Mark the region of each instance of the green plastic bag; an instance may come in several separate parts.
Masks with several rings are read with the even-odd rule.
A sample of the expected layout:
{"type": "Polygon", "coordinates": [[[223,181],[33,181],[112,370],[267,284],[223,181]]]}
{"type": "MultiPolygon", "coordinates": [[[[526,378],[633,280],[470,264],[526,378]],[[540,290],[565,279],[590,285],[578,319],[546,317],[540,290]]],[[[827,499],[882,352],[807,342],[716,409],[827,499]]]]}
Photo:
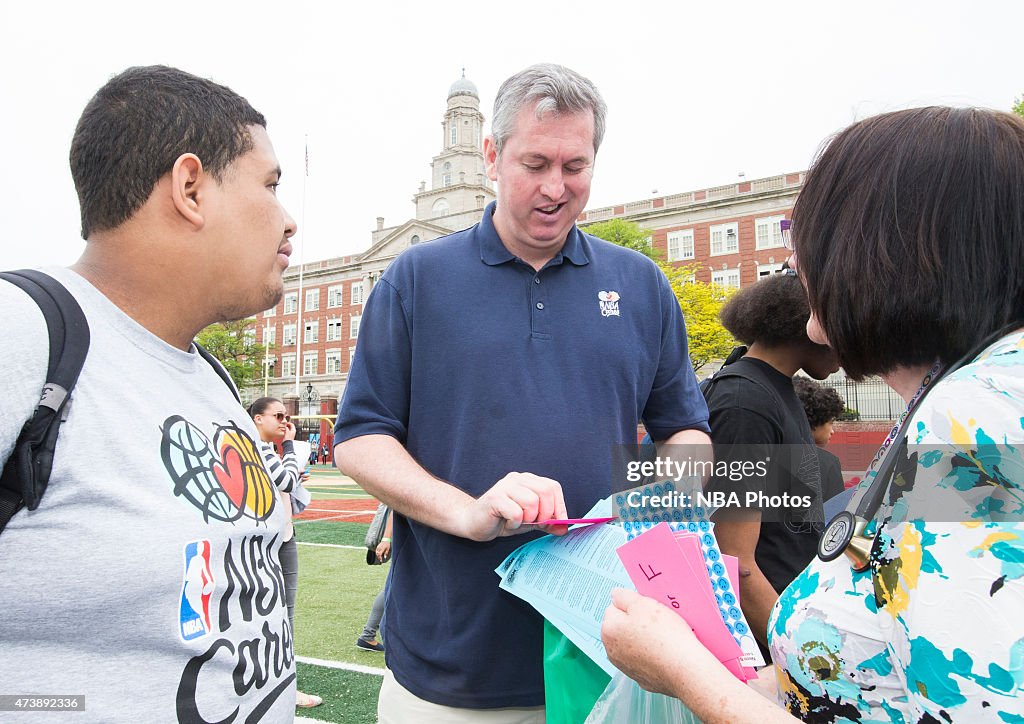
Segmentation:
{"type": "Polygon", "coordinates": [[[562,634],[555,626],[545,619],[544,626],[544,678],[546,705],[546,724],[583,724],[593,708],[595,703],[605,690],[611,680],[608,674],[562,634]]]}

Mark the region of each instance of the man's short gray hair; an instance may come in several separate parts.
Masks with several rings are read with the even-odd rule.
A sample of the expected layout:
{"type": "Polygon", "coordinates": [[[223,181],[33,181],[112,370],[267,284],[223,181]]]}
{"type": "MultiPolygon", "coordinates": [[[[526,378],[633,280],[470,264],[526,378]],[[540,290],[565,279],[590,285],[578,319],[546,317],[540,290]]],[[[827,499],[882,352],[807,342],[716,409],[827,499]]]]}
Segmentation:
{"type": "Polygon", "coordinates": [[[560,114],[574,114],[592,111],[594,122],[593,147],[596,154],[604,136],[607,107],[599,92],[591,81],[572,70],[558,64],[542,63],[533,65],[513,75],[502,84],[495,98],[492,131],[496,152],[500,155],[504,145],[514,128],[518,116],[523,108],[535,103],[535,111],[538,118],[549,112],[560,114]]]}

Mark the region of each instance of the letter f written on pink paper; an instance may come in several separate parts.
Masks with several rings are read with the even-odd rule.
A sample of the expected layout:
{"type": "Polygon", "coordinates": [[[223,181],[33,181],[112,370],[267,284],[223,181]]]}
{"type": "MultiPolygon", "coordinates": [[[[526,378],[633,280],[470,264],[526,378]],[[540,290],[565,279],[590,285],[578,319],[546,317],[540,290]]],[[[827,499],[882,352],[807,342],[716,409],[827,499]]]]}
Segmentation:
{"type": "Polygon", "coordinates": [[[740,661],[743,652],[725,626],[713,597],[708,598],[709,586],[705,566],[699,547],[680,546],[667,523],[661,523],[618,548],[617,553],[638,592],[654,599],[671,608],[687,622],[700,642],[740,680],[745,682],[748,678],[740,661]],[[698,559],[689,561],[695,554],[698,559]]]}

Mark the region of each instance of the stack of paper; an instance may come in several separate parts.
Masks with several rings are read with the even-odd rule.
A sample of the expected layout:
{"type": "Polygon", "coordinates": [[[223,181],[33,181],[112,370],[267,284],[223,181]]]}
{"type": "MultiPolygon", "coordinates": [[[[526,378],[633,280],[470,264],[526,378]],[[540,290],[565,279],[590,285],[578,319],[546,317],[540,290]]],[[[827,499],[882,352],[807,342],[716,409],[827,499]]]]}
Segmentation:
{"type": "Polygon", "coordinates": [[[573,529],[564,536],[546,536],[523,545],[511,554],[496,570],[501,579],[500,587],[529,603],[596,663],[611,676],[617,671],[608,659],[600,634],[604,613],[610,602],[610,591],[617,587],[632,589],[632,584],[616,554],[616,549],[626,541],[624,531],[616,525],[600,524],[573,529]]]}
{"type": "MultiPolygon", "coordinates": [[[[709,574],[699,534],[687,532],[673,532],[667,523],[660,523],[618,548],[618,554],[637,591],[662,603],[674,610],[687,622],[700,642],[740,680],[747,681],[756,678],[756,670],[744,664],[745,654],[723,620],[709,574]]],[[[732,569],[733,584],[738,580],[738,570],[734,559],[725,566],[732,569]]]]}
{"type": "MultiPolygon", "coordinates": [[[[742,664],[748,667],[764,666],[765,662],[751,630],[740,607],[738,567],[736,559],[721,552],[714,534],[714,523],[709,520],[712,511],[699,506],[670,508],[628,505],[632,491],[624,491],[614,496],[614,502],[629,541],[662,523],[668,523],[674,532],[686,532],[698,536],[705,567],[722,620],[744,653],[742,664]]],[[[638,494],[632,497],[638,500],[648,500],[673,492],[676,488],[670,481],[635,489],[638,494]]]]}

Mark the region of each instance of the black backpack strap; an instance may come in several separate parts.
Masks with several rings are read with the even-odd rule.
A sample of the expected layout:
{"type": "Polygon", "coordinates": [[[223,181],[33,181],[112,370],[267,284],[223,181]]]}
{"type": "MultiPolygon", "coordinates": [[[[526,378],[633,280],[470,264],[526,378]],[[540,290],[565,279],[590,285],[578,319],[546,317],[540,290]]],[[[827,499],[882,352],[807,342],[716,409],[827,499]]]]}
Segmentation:
{"type": "Polygon", "coordinates": [[[197,343],[194,343],[198,352],[213,368],[229,388],[237,401],[241,403],[240,395],[233,381],[228,373],[219,360],[211,353],[197,343]]]}
{"type": "Polygon", "coordinates": [[[46,380],[41,392],[40,400],[32,416],[24,425],[10,457],[5,461],[0,481],[0,533],[15,513],[23,507],[33,510],[38,506],[45,492],[51,471],[60,424],[66,418],[71,395],[87,356],[90,340],[88,323],[78,303],[65,287],[48,275],[32,269],[0,273],[0,277],[22,289],[37,303],[47,323],[49,342],[49,356],[46,380]]]}

